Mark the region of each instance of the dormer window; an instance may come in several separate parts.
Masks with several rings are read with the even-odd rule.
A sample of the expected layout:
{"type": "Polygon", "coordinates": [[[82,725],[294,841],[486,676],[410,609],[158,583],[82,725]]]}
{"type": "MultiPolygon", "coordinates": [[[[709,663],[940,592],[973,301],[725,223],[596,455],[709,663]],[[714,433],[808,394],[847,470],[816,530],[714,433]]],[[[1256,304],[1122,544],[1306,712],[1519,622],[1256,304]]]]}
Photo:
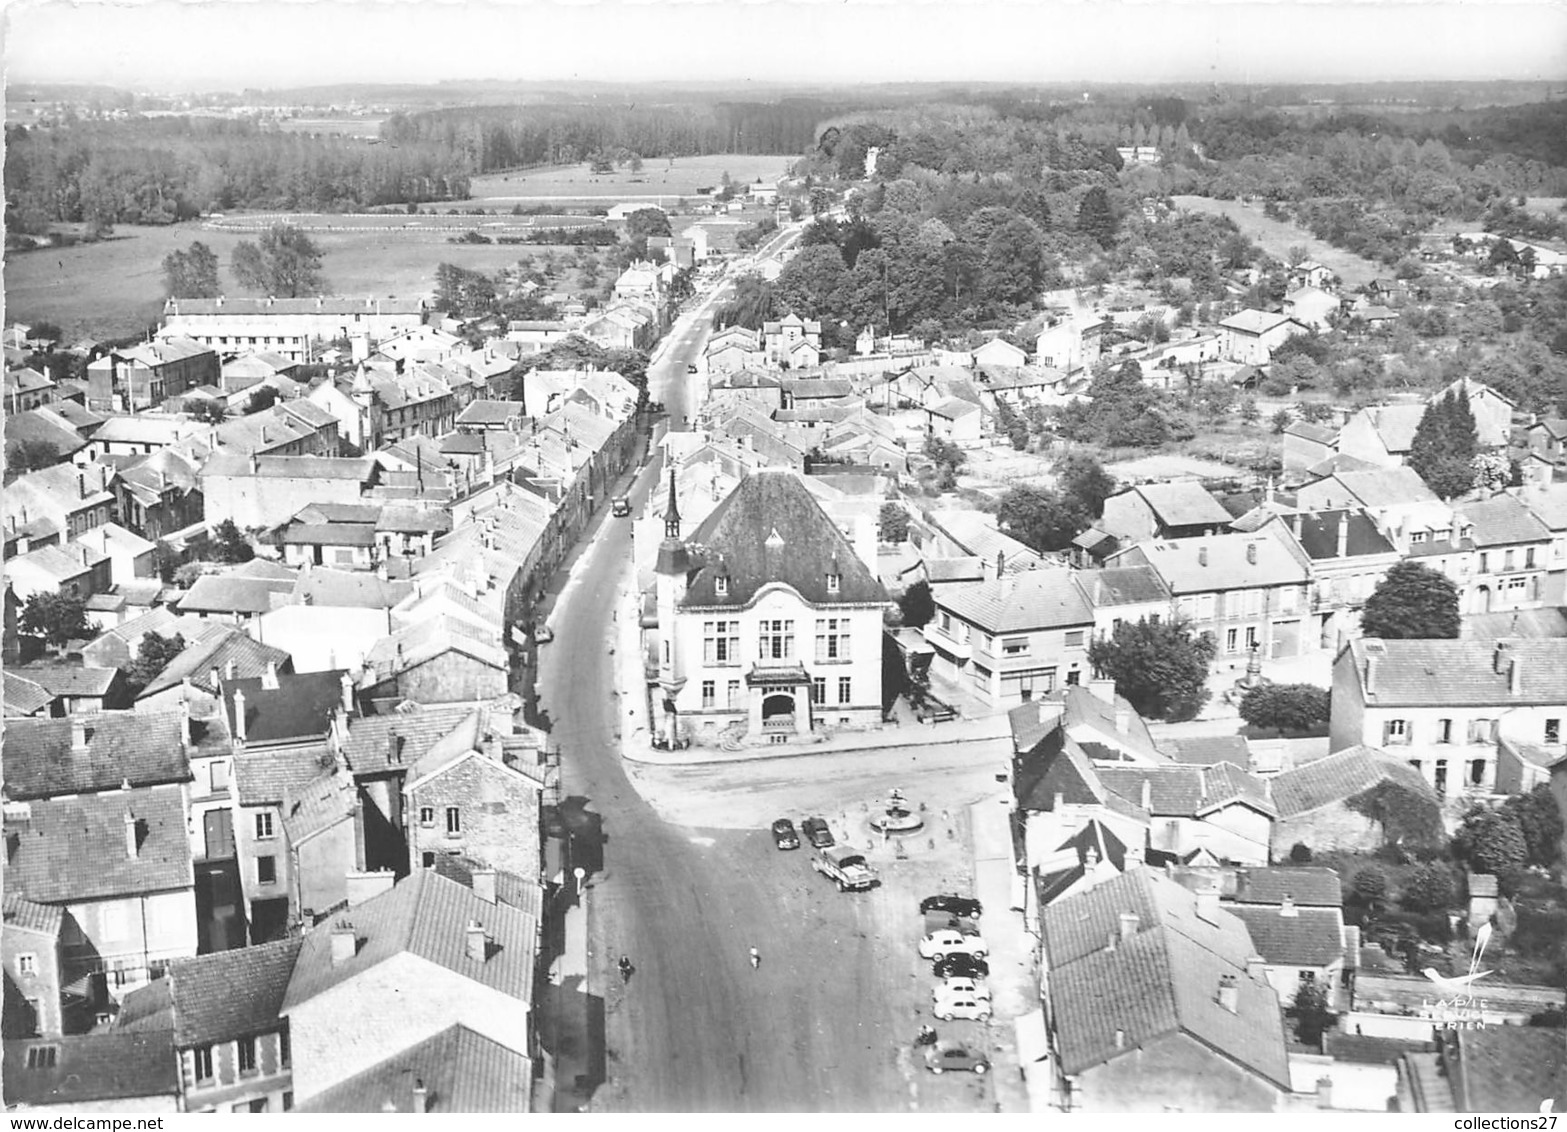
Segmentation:
{"type": "Polygon", "coordinates": [[[834,594],[839,593],[841,586],[841,575],[837,573],[828,573],[826,576],[827,592],[834,594]]]}
{"type": "Polygon", "coordinates": [[[1410,536],[1411,545],[1419,545],[1425,543],[1427,538],[1426,532],[1420,531],[1413,531],[1410,536]]]}
{"type": "Polygon", "coordinates": [[[728,595],[729,591],[729,578],[723,575],[715,576],[715,591],[717,596],[724,597],[728,595]]]}

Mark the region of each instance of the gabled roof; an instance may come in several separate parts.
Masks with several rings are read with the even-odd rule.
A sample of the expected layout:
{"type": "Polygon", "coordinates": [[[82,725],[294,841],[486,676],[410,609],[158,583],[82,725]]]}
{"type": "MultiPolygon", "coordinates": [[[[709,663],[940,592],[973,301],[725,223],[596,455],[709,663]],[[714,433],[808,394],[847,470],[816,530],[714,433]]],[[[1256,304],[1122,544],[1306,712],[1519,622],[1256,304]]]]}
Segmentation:
{"type": "Polygon", "coordinates": [[[342,680],[346,670],[338,669],[302,674],[279,673],[277,688],[264,688],[265,677],[223,679],[220,694],[231,733],[238,737],[239,731],[235,724],[235,692],[243,692],[245,711],[245,741],[253,747],[275,742],[324,740],[336,711],[342,706],[342,680]]]}
{"type": "Polygon", "coordinates": [[[1074,575],[1076,583],[1092,606],[1097,609],[1125,605],[1170,602],[1171,594],[1157,570],[1146,564],[1076,571],[1074,575]]]}
{"type": "Polygon", "coordinates": [[[29,801],[30,814],[26,822],[7,821],[7,886],[37,903],[68,904],[193,888],[194,880],[191,851],[181,790],[164,786],[29,801]],[[126,814],[135,820],[137,855],[129,854],[126,814]]]}
{"type": "Polygon", "coordinates": [[[232,661],[234,679],[261,677],[271,664],[280,672],[287,670],[291,663],[290,654],[284,650],[261,643],[238,629],[204,621],[212,629],[186,636],[181,628],[179,633],[188,643],[145,687],[137,699],[144,699],[176,685],[188,678],[196,686],[207,692],[217,692],[217,687],[211,676],[213,669],[226,676],[232,661]]]}
{"type": "Polygon", "coordinates": [[[320,1091],[296,1106],[293,1111],[305,1113],[353,1113],[414,1112],[411,1082],[421,1082],[427,1093],[425,1113],[525,1113],[531,1110],[531,1059],[458,1023],[361,1072],[320,1091]]]}
{"type": "Polygon", "coordinates": [[[1492,641],[1473,639],[1436,639],[1378,640],[1359,638],[1352,641],[1354,680],[1365,701],[1377,706],[1412,705],[1428,706],[1559,705],[1567,702],[1567,638],[1532,638],[1492,641]],[[1375,655],[1377,662],[1371,691],[1366,691],[1366,657],[1375,655]],[[1510,672],[1516,663],[1520,691],[1513,695],[1510,672]]]}
{"type": "Polygon", "coordinates": [[[1125,868],[1126,845],[1107,827],[1096,820],[1091,820],[1063,842],[1045,865],[1041,865],[1035,880],[1040,906],[1050,903],[1088,873],[1091,859],[1095,865],[1107,861],[1120,871],[1125,868]]]}
{"type": "Polygon", "coordinates": [[[1282,821],[1355,796],[1384,781],[1389,781],[1434,802],[1436,797],[1419,772],[1373,748],[1357,745],[1276,775],[1270,782],[1271,796],[1282,821]]]}
{"type": "Polygon", "coordinates": [[[1257,953],[1269,964],[1308,967],[1322,967],[1344,957],[1345,950],[1342,914],[1338,908],[1287,908],[1255,905],[1229,904],[1226,910],[1242,919],[1246,924],[1257,953]]]}
{"type": "Polygon", "coordinates": [[[3,748],[4,779],[8,796],[15,801],[107,791],[114,792],[127,780],[135,787],[190,781],[190,771],[181,736],[181,719],[178,712],[137,713],[116,711],[61,719],[35,718],[7,720],[3,748]],[[73,729],[83,728],[87,744],[85,752],[73,751],[73,729]]]}
{"type": "Polygon", "coordinates": [[[5,718],[32,716],[54,702],[56,696],[41,685],[18,675],[10,668],[0,671],[0,684],[3,688],[3,708],[5,718]]]}
{"type": "Polygon", "coordinates": [[[259,751],[249,751],[234,756],[232,765],[236,796],[241,806],[282,806],[291,792],[297,792],[316,780],[332,762],[330,751],[323,741],[321,745],[259,751]]]}
{"type": "Polygon", "coordinates": [[[50,937],[59,937],[63,921],[63,911],[59,907],[35,903],[14,892],[6,891],[3,897],[3,909],[4,931],[8,933],[20,931],[39,934],[50,937]]]}
{"type": "Polygon", "coordinates": [[[1500,493],[1488,499],[1458,502],[1453,509],[1472,524],[1472,536],[1476,548],[1548,542],[1551,537],[1551,529],[1512,494],[1500,493]]]}
{"type": "Polygon", "coordinates": [[[1284,585],[1299,585],[1310,580],[1310,572],[1288,550],[1282,542],[1269,536],[1235,533],[1165,541],[1142,542],[1112,560],[1118,565],[1129,565],[1142,559],[1156,569],[1176,595],[1284,585]]]}
{"type": "Polygon", "coordinates": [[[1229,804],[1242,803],[1272,817],[1277,811],[1268,797],[1266,783],[1247,771],[1228,762],[1207,766],[1191,766],[1182,764],[1148,765],[1100,765],[1095,769],[1105,789],[1140,805],[1146,782],[1151,816],[1201,817],[1229,804]]]}
{"type": "Polygon", "coordinates": [[[180,1092],[179,1065],[170,1031],[139,1033],[98,1033],[4,1041],[3,1067],[6,1107],[22,1109],[46,1106],[78,1106],[94,1103],[126,1102],[142,1098],[176,1098],[180,1092]],[[52,1064],[34,1064],[41,1060],[29,1051],[53,1049],[52,1064]]]}
{"type": "Polygon", "coordinates": [[[1177,762],[1189,765],[1203,766],[1226,762],[1242,767],[1250,767],[1249,744],[1245,737],[1238,735],[1219,735],[1215,736],[1193,736],[1165,739],[1160,748],[1177,762]]]}
{"type": "Polygon", "coordinates": [[[1082,733],[1086,731],[1096,732],[1113,746],[1130,747],[1156,763],[1168,761],[1157,749],[1145,721],[1126,698],[1116,695],[1112,704],[1091,688],[1078,685],[1066,687],[1045,697],[1045,702],[1060,702],[1063,706],[1063,723],[1086,747],[1105,745],[1091,743],[1092,736],[1082,733]]]}
{"type": "Polygon", "coordinates": [[[366,686],[386,680],[448,652],[456,652],[481,663],[504,671],[507,667],[506,654],[492,634],[465,620],[442,613],[408,626],[376,641],[366,653],[364,658],[366,674],[360,683],[366,686]]]}
{"type": "Polygon", "coordinates": [[[1309,557],[1317,561],[1339,558],[1339,527],[1342,522],[1345,528],[1345,558],[1397,553],[1396,548],[1365,511],[1340,509],[1291,515],[1283,520],[1293,533],[1309,557]]]}
{"type": "Polygon", "coordinates": [[[279,1029],[282,1024],[280,1009],[302,941],[296,937],[269,943],[172,961],[167,977],[175,1042],[181,1048],[209,1045],[279,1029]]]}
{"type": "Polygon", "coordinates": [[[1279,905],[1287,897],[1300,907],[1342,907],[1342,882],[1336,870],[1322,867],[1243,867],[1237,870],[1234,900],[1242,904],[1279,905]]]}
{"type": "Polygon", "coordinates": [[[409,771],[432,746],[455,731],[473,714],[477,704],[450,704],[417,705],[385,715],[358,717],[350,720],[348,740],[342,745],[344,757],[354,775],[376,774],[394,770],[409,771]]]}
{"type": "Polygon", "coordinates": [[[179,601],[181,611],[217,613],[263,613],[272,607],[272,594],[285,594],[293,590],[294,578],[276,579],[249,577],[228,573],[201,575],[179,601]]]}
{"type": "Polygon", "coordinates": [[[1336,429],[1304,421],[1294,421],[1284,431],[1285,436],[1295,436],[1318,443],[1326,445],[1332,445],[1340,433],[1336,429]]]}
{"type": "Polygon", "coordinates": [[[1142,498],[1162,524],[1169,526],[1209,525],[1223,527],[1229,523],[1231,516],[1218,501],[1200,484],[1193,481],[1176,481],[1140,485],[1127,489],[1142,498]]]}
{"type": "Polygon", "coordinates": [[[936,605],[989,633],[1021,632],[1093,623],[1093,611],[1073,580],[1071,570],[1043,568],[972,583],[943,584],[932,591],[936,605]]]}
{"type": "Polygon", "coordinates": [[[1284,323],[1295,321],[1286,315],[1247,308],[1221,321],[1218,325],[1222,328],[1249,334],[1258,335],[1265,333],[1284,323]]]}
{"type": "Polygon", "coordinates": [[[699,553],[701,564],[688,585],[683,606],[745,606],[763,586],[775,583],[788,585],[813,605],[880,604],[888,599],[885,591],[797,475],[787,470],[766,468],[748,474],[686,541],[699,553]],[[727,578],[727,594],[717,595],[715,578],[727,578]],[[829,574],[840,579],[836,593],[828,590],[829,574]]]}
{"type": "MultiPolygon", "coordinates": [[[[488,903],[459,884],[427,870],[417,870],[387,891],[343,912],[306,933],[281,1009],[284,1014],[400,954],[407,952],[519,1001],[525,1007],[531,1002],[537,920],[504,903],[488,903]],[[333,964],[331,933],[343,920],[352,924],[357,940],[356,955],[333,964]],[[489,941],[485,960],[469,957],[465,927],[474,920],[483,925],[489,941]]],[[[412,1007],[418,988],[400,988],[412,1007]]]]}
{"type": "Polygon", "coordinates": [[[63,664],[34,664],[8,670],[8,674],[17,675],[42,688],[53,697],[103,698],[108,695],[119,675],[119,669],[110,667],[75,666],[63,664]]]}

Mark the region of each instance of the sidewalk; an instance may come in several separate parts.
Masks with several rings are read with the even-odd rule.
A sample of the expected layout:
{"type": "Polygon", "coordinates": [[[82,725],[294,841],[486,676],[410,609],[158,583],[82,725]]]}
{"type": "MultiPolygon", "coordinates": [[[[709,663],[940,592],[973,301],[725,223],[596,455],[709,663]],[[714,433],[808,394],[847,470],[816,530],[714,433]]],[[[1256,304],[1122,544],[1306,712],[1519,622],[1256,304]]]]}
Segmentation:
{"type": "Polygon", "coordinates": [[[595,996],[590,989],[589,912],[585,894],[574,899],[568,892],[560,895],[546,928],[558,950],[551,961],[540,1007],[542,1027],[550,1040],[547,1049],[553,1061],[553,1112],[585,1112],[597,1085],[603,1081],[603,1009],[601,996],[595,996]]]}
{"type": "Polygon", "coordinates": [[[1014,866],[1010,820],[1010,790],[970,806],[970,823],[975,882],[974,895],[983,903],[982,933],[989,947],[990,985],[995,1013],[989,1025],[994,1073],[992,1079],[998,1112],[1026,1113],[1032,1111],[1028,1089],[1020,1066],[1014,1018],[1041,1009],[1033,937],[1025,929],[1022,912],[1014,910],[1016,886],[1021,883],[1014,866]]]}

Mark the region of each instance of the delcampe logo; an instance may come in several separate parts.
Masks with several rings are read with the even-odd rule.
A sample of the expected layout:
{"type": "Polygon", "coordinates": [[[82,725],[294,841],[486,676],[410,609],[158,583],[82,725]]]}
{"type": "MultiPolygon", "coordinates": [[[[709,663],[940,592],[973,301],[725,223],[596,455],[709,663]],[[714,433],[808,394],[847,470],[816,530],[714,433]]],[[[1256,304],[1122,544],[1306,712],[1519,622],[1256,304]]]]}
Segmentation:
{"type": "Polygon", "coordinates": [[[1469,969],[1464,975],[1444,976],[1428,965],[1421,973],[1434,984],[1441,996],[1424,1004],[1433,1014],[1441,1027],[1450,1029],[1467,1028],[1479,1028],[1484,1025],[1480,1005],[1473,991],[1473,984],[1493,972],[1479,970],[1486,949],[1492,933],[1492,926],[1488,923],[1480,928],[1476,935],[1469,969]]]}

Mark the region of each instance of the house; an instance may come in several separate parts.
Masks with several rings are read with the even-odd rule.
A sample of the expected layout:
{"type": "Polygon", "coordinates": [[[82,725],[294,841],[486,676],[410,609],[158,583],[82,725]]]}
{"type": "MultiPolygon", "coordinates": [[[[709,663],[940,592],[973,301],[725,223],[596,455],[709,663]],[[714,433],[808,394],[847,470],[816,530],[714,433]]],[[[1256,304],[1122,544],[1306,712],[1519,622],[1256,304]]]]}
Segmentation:
{"type": "Polygon", "coordinates": [[[1290,483],[1305,478],[1311,468],[1336,454],[1338,430],[1325,426],[1304,421],[1294,421],[1284,430],[1283,451],[1283,470],[1290,483]]]}
{"type": "Polygon", "coordinates": [[[819,360],[821,325],[818,321],[801,319],[792,312],[783,319],[764,321],[762,332],[762,351],[767,361],[775,365],[789,364],[792,368],[796,347],[802,343],[814,350],[816,360],[806,364],[814,365],[819,360]]]}
{"type": "MultiPolygon", "coordinates": [[[[58,465],[19,476],[4,487],[3,507],[8,531],[27,531],[30,524],[46,523],[61,540],[72,538],[115,519],[115,499],[110,489],[115,473],[108,465],[92,463],[84,465],[58,465]]],[[[35,529],[30,532],[33,546],[46,545],[41,532],[35,529]]]]}
{"type": "Polygon", "coordinates": [[[673,498],[665,513],[665,538],[659,549],[652,606],[656,620],[644,633],[656,733],[664,739],[743,728],[753,741],[784,742],[829,726],[873,726],[881,721],[881,612],[888,599],[885,591],[795,472],[765,467],[750,473],[685,541],[673,498]]]}
{"type": "Polygon", "coordinates": [[[1085,892],[1056,901],[1041,912],[1041,953],[1056,1102],[1068,1111],[1272,1111],[1281,1105],[1291,1088],[1278,995],[1264,977],[1245,923],[1220,907],[1216,893],[1196,895],[1146,867],[1132,869],[1085,892]]]}
{"type": "Polygon", "coordinates": [[[1489,1025],[1437,1030],[1437,1051],[1406,1053],[1398,1063],[1398,1111],[1440,1113],[1540,1113],[1567,1108],[1567,1057],[1563,1056],[1559,1030],[1529,1026],[1489,1025]]]}
{"type": "Polygon", "coordinates": [[[527,1056],[532,1047],[531,1008],[539,926],[537,916],[463,887],[431,870],[418,870],[385,892],[354,905],[305,934],[280,1011],[289,1024],[295,1097],[302,1103],[451,1028],[460,1024],[512,1053],[527,1056]]]}
{"type": "Polygon", "coordinates": [[[51,462],[58,463],[72,459],[87,446],[87,441],[82,434],[65,416],[49,407],[40,407],[35,409],[8,411],[4,414],[4,441],[8,450],[15,454],[14,446],[25,444],[48,447],[53,453],[51,462]]]}
{"type": "Polygon", "coordinates": [[[1286,292],[1283,301],[1283,315],[1315,332],[1329,329],[1340,310],[1340,301],[1338,297],[1317,287],[1308,285],[1286,292]]]}
{"type": "Polygon", "coordinates": [[[1007,367],[1021,367],[1026,363],[1028,355],[1024,350],[998,337],[989,340],[970,354],[973,366],[988,365],[1007,367]]]}
{"type": "Polygon", "coordinates": [[[532,1111],[532,1086],[535,1076],[530,1058],[461,1024],[455,1024],[314,1095],[294,1109],[303,1113],[526,1113],[532,1111]]]}
{"type": "Polygon", "coordinates": [[[468,621],[447,615],[437,615],[387,635],[367,652],[358,682],[359,693],[371,701],[437,703],[489,699],[506,694],[509,687],[509,661],[495,634],[481,630],[468,621]]]}
{"type": "Polygon", "coordinates": [[[953,508],[927,512],[917,518],[912,515],[910,537],[924,558],[976,557],[993,566],[1001,573],[1038,569],[1051,562],[1026,545],[999,530],[993,515],[975,510],[953,508]]]}
{"type": "Polygon", "coordinates": [[[1152,483],[1130,487],[1106,498],[1102,519],[1096,525],[1127,543],[1148,539],[1174,539],[1218,534],[1228,528],[1231,518],[1229,512],[1195,480],[1164,483],[1152,483]]]}
{"type": "Polygon", "coordinates": [[[122,585],[140,579],[153,577],[155,573],[154,558],[156,544],[123,527],[111,522],[94,528],[78,536],[74,544],[87,547],[93,559],[107,558],[109,565],[110,585],[122,585]]]}
{"type": "Polygon", "coordinates": [[[369,346],[422,325],[426,311],[426,300],[366,297],[236,298],[221,296],[215,299],[169,298],[165,305],[163,326],[158,331],[159,338],[186,337],[222,353],[261,349],[301,363],[317,361],[325,344],[341,340],[357,341],[357,348],[368,353],[369,346]]]}
{"type": "Polygon", "coordinates": [[[1559,606],[1567,603],[1567,484],[1549,484],[1537,483],[1517,492],[1518,496],[1531,513],[1544,524],[1550,533],[1550,545],[1547,561],[1544,593],[1549,604],[1559,606]]]}
{"type": "Polygon", "coordinates": [[[284,1112],[293,1107],[292,1068],[288,1022],[278,1013],[303,941],[296,937],[269,943],[174,961],[163,978],[127,996],[111,1033],[127,1035],[171,1033],[181,1089],[181,1112],[284,1112]]]}
{"type": "Polygon", "coordinates": [[[1309,561],[1313,581],[1311,603],[1319,647],[1336,649],[1349,637],[1359,635],[1359,616],[1365,602],[1385,575],[1401,558],[1398,549],[1365,510],[1341,509],[1290,513],[1275,520],[1277,534],[1285,530],[1309,561]]]}
{"type": "Polygon", "coordinates": [[[1551,529],[1514,495],[1500,492],[1484,499],[1466,500],[1454,504],[1455,515],[1469,526],[1474,550],[1475,571],[1461,593],[1462,609],[1477,613],[1538,608],[1545,604],[1545,579],[1553,536],[1551,529]]]}
{"type": "Polygon", "coordinates": [[[1075,580],[1094,612],[1094,636],[1111,635],[1120,624],[1146,620],[1155,621],[1171,616],[1173,608],[1172,595],[1157,570],[1149,566],[1135,566],[1076,570],[1075,580]]]}
{"type": "Polygon", "coordinates": [[[1243,920],[1264,966],[1264,974],[1277,993],[1281,1003],[1290,1004],[1304,984],[1315,983],[1325,992],[1328,1009],[1336,1011],[1349,1003],[1345,987],[1346,936],[1341,907],[1308,907],[1297,903],[1292,894],[1286,893],[1276,902],[1254,903],[1238,899],[1226,909],[1243,920]]]}
{"type": "Polygon", "coordinates": [[[1428,406],[1421,403],[1387,405],[1366,407],[1350,416],[1339,433],[1338,451],[1379,465],[1396,466],[1407,464],[1416,430],[1428,406]]]}
{"type": "Polygon", "coordinates": [[[1058,402],[1067,377],[1064,371],[1032,366],[1013,367],[990,364],[982,364],[975,367],[975,384],[983,407],[995,412],[997,403],[1003,401],[1012,406],[1022,406],[1035,401],[1058,402]]]}
{"type": "Polygon", "coordinates": [[[209,527],[230,518],[243,530],[278,528],[308,503],[359,503],[365,490],[377,481],[376,465],[372,459],[299,456],[269,456],[249,457],[224,451],[211,456],[201,470],[199,478],[209,527]]]}
{"type": "Polygon", "coordinates": [[[1514,428],[1513,441],[1515,446],[1526,449],[1554,466],[1567,463],[1567,419],[1555,418],[1539,418],[1526,426],[1514,428]]]}
{"type": "Polygon", "coordinates": [[[102,1120],[129,1113],[177,1113],[180,1085],[171,1032],[143,1033],[85,1033],[39,1040],[6,1040],[3,1047],[4,1100],[7,1110],[21,1112],[64,1112],[72,1115],[106,1113],[102,1120]]]}
{"type": "Polygon", "coordinates": [[[1080,370],[1092,369],[1101,356],[1103,333],[1109,324],[1100,319],[1091,319],[1085,322],[1070,320],[1059,322],[1042,330],[1037,337],[1035,357],[1038,365],[1071,374],[1080,370]]]}
{"type": "Polygon", "coordinates": [[[1427,404],[1435,404],[1450,392],[1467,402],[1475,420],[1478,446],[1483,450],[1492,450],[1505,447],[1509,443],[1513,428],[1513,419],[1517,407],[1513,401],[1488,386],[1465,377],[1456,380],[1430,397],[1427,404]]]}
{"type": "Polygon", "coordinates": [[[1256,649],[1262,658],[1275,659],[1302,655],[1318,647],[1317,634],[1306,632],[1310,570],[1279,541],[1265,532],[1257,535],[1233,534],[1144,543],[1116,553],[1107,561],[1114,566],[1147,565],[1155,569],[1171,592],[1178,615],[1190,621],[1195,631],[1213,633],[1221,657],[1256,649]]]}
{"type": "Polygon", "coordinates": [[[117,709],[127,706],[124,678],[118,668],[83,667],[58,664],[31,664],[8,667],[4,674],[7,681],[24,681],[38,689],[41,696],[47,698],[46,714],[54,719],[70,715],[91,715],[107,709],[117,709]]]}
{"type": "Polygon", "coordinates": [[[5,413],[9,416],[32,410],[56,401],[56,384],[51,378],[29,366],[14,367],[8,366],[4,369],[3,388],[3,402],[5,413]]]}
{"type": "Polygon", "coordinates": [[[728,373],[737,370],[767,364],[767,356],[762,336],[753,330],[737,325],[716,330],[708,340],[704,350],[704,365],[709,373],[728,373]]]}
{"type": "Polygon", "coordinates": [[[1455,534],[1451,511],[1442,504],[1411,468],[1384,465],[1375,469],[1339,470],[1302,485],[1296,493],[1296,508],[1301,511],[1318,512],[1347,508],[1365,510],[1389,534],[1400,550],[1407,553],[1413,542],[1413,532],[1447,530],[1447,538],[1432,538],[1436,542],[1452,542],[1455,534]]]}
{"type": "Polygon", "coordinates": [[[205,506],[200,484],[197,461],[174,449],[164,449],[137,462],[121,467],[113,483],[120,520],[130,529],[153,541],[173,535],[201,522],[205,516],[205,506]]]}
{"type": "Polygon", "coordinates": [[[998,705],[1028,700],[1080,682],[1088,669],[1087,648],[1093,625],[1093,611],[1067,568],[1033,570],[972,583],[948,583],[931,588],[937,614],[923,629],[924,638],[935,650],[933,668],[938,674],[971,688],[984,702],[998,705]]]}
{"type": "Polygon", "coordinates": [[[44,545],[6,559],[4,563],[4,575],[7,584],[18,599],[24,602],[35,593],[67,593],[86,599],[93,595],[107,592],[111,587],[110,560],[107,556],[94,554],[86,544],[76,543],[64,548],[53,545],[44,545]]]}
{"type": "Polygon", "coordinates": [[[1223,335],[1225,356],[1230,360],[1244,365],[1263,366],[1270,361],[1272,352],[1292,335],[1309,332],[1307,327],[1285,314],[1275,314],[1248,308],[1219,322],[1219,327],[1223,335]]]}
{"type": "Polygon", "coordinates": [[[1562,722],[1567,715],[1567,638],[1501,640],[1353,640],[1335,658],[1330,748],[1335,751],[1361,744],[1381,748],[1419,770],[1438,796],[1447,797],[1463,792],[1492,793],[1497,785],[1497,744],[1503,735],[1519,743],[1544,746],[1564,755],[1562,722]]]}
{"type": "Polygon", "coordinates": [[[1186,861],[1199,854],[1222,861],[1243,864],[1267,864],[1271,831],[1277,811],[1262,780],[1240,767],[1225,762],[1204,767],[1181,764],[1146,765],[1097,763],[1094,770],[1105,789],[1148,814],[1151,822],[1148,849],[1169,859],[1186,861]]]}
{"type": "Polygon", "coordinates": [[[1288,269],[1291,280],[1300,282],[1301,286],[1322,289],[1330,285],[1334,278],[1331,269],[1313,260],[1307,259],[1288,269]]]}
{"type": "Polygon", "coordinates": [[[925,428],[929,434],[945,441],[960,444],[977,444],[983,436],[985,420],[985,415],[980,405],[962,398],[952,397],[926,408],[925,428]]]}
{"type": "Polygon", "coordinates": [[[65,1004],[62,997],[63,979],[62,931],[64,914],[59,907],[32,902],[9,890],[3,896],[3,928],[0,932],[0,952],[4,973],[4,1011],[0,1029],[6,1039],[59,1036],[65,1030],[65,1004]]]}
{"type": "Polygon", "coordinates": [[[158,406],[165,400],[201,386],[217,385],[222,378],[218,353],[209,345],[188,337],[160,332],[160,337],[153,341],[109,351],[87,365],[88,408],[101,412],[137,412],[158,406]]]}
{"type": "Polygon", "coordinates": [[[1323,758],[1284,771],[1270,779],[1270,795],[1279,815],[1273,829],[1272,857],[1283,860],[1298,842],[1320,852],[1332,850],[1372,851],[1396,837],[1408,844],[1418,841],[1407,824],[1391,831],[1376,818],[1377,809],[1369,804],[1370,792],[1379,789],[1401,795],[1400,805],[1407,813],[1417,814],[1440,830],[1439,799],[1421,773],[1405,762],[1376,748],[1359,746],[1341,749],[1323,758]]]}
{"type": "Polygon", "coordinates": [[[180,614],[242,626],[272,608],[276,597],[290,593],[295,587],[294,571],[266,560],[259,559],[219,574],[203,574],[195,580],[178,602],[180,614]]]}

